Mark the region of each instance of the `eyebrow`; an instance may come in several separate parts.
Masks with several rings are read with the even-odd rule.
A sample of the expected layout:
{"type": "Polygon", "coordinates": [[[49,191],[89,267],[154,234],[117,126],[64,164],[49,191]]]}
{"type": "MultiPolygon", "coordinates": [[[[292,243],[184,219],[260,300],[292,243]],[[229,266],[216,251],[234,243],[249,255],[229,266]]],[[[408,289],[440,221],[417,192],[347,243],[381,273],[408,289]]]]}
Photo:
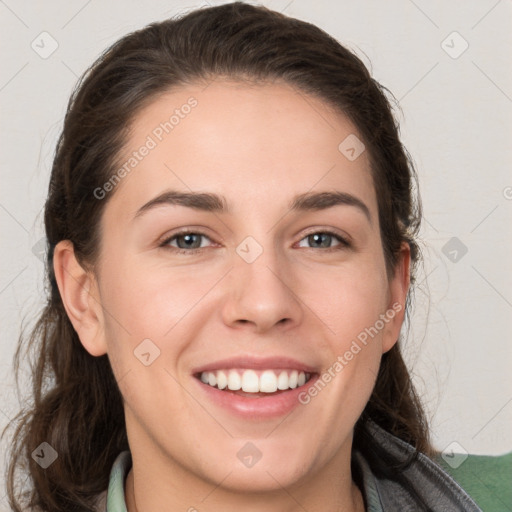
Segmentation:
{"type": "MultiPolygon", "coordinates": [[[[164,205],[178,205],[202,211],[221,213],[225,213],[229,212],[228,202],[224,196],[211,193],[185,192],[172,190],[168,190],[150,200],[141,207],[136,213],[134,218],[139,217],[148,211],[156,207],[164,205]]],[[[335,191],[325,191],[323,192],[310,192],[298,195],[293,198],[289,205],[289,210],[294,211],[315,211],[327,209],[334,206],[343,205],[355,207],[362,212],[371,224],[372,220],[370,211],[366,204],[360,199],[353,195],[345,192],[335,191]]]]}

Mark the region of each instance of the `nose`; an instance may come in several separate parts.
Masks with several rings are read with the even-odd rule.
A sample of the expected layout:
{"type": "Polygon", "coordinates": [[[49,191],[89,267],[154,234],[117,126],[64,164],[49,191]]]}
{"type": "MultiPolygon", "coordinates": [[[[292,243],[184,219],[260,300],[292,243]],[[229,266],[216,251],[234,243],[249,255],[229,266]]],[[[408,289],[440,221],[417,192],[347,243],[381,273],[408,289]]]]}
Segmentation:
{"type": "Polygon", "coordinates": [[[299,298],[293,288],[293,282],[290,270],[285,261],[279,261],[274,252],[266,249],[254,262],[248,263],[236,254],[234,256],[234,266],[229,275],[226,284],[226,298],[223,304],[222,317],[226,325],[237,328],[245,326],[255,333],[263,333],[273,328],[282,329],[288,329],[299,324],[302,320],[303,314],[303,308],[299,298]]]}

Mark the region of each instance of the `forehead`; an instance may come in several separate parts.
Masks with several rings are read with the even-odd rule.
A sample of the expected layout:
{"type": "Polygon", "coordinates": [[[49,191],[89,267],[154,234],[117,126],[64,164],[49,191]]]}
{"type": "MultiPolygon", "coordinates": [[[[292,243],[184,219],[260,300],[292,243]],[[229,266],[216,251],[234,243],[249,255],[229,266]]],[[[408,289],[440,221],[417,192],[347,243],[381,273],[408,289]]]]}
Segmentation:
{"type": "Polygon", "coordinates": [[[129,136],[119,161],[128,170],[115,191],[114,206],[132,211],[166,188],[172,189],[215,192],[226,196],[235,206],[288,203],[290,196],[318,190],[340,190],[359,196],[373,210],[376,205],[367,152],[363,151],[356,157],[346,149],[360,151],[364,147],[355,127],[346,116],[332,109],[322,101],[286,84],[252,84],[217,80],[209,84],[184,86],[155,97],[133,120],[129,136]],[[124,165],[130,161],[134,166],[124,165]]]}

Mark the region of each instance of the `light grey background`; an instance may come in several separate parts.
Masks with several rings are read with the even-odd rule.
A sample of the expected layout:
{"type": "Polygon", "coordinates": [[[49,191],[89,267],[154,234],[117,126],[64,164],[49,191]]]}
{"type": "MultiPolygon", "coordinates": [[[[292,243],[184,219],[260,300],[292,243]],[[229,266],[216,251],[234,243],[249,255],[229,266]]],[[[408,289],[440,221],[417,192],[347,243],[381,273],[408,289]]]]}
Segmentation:
{"type": "MultiPolygon", "coordinates": [[[[352,49],[369,65],[376,79],[392,91],[400,103],[402,136],[417,165],[425,216],[422,234],[425,258],[406,353],[432,420],[434,444],[441,450],[456,442],[455,451],[496,454],[511,450],[512,390],[510,371],[512,360],[512,271],[512,193],[511,150],[512,102],[511,33],[512,4],[509,0],[439,1],[403,0],[386,1],[268,0],[261,4],[318,25],[352,49]]],[[[0,227],[2,235],[0,289],[2,333],[0,340],[0,426],[4,425],[17,409],[11,363],[22,320],[33,322],[44,302],[43,264],[34,253],[43,234],[42,213],[52,157],[69,95],[78,77],[106,47],[126,33],[150,23],[206,4],[192,1],[79,1],[49,0],[44,2],[0,0],[1,67],[0,92],[2,153],[1,158],[0,227]],[[56,43],[56,51],[47,55],[56,43]]]]}

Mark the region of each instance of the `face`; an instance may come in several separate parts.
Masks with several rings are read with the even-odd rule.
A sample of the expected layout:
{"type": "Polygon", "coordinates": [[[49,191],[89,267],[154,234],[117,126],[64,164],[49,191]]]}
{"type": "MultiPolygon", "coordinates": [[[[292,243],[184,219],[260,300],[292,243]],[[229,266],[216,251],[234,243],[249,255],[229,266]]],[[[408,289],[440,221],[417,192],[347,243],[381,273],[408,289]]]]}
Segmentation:
{"type": "Polygon", "coordinates": [[[95,275],[100,312],[95,351],[107,351],[124,400],[129,441],[134,458],[151,460],[155,467],[204,481],[246,491],[278,488],[318,478],[328,467],[348,469],[353,427],[369,399],[383,354],[398,338],[407,283],[402,274],[387,276],[380,235],[377,202],[366,150],[354,159],[354,152],[338,149],[345,138],[357,136],[357,130],[345,117],[330,110],[325,104],[286,85],[254,85],[217,81],[207,86],[189,86],[162,95],[137,115],[119,162],[126,164],[105,208],[101,226],[101,245],[95,275]]]}

